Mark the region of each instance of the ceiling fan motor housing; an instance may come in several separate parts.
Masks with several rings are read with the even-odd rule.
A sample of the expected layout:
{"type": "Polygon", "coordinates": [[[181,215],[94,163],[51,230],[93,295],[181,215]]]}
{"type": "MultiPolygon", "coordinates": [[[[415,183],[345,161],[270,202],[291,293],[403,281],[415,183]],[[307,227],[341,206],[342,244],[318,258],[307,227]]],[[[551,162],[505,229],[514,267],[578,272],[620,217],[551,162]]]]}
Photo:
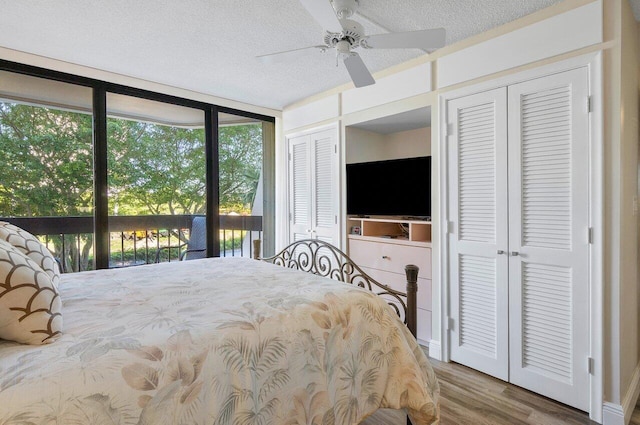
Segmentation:
{"type": "Polygon", "coordinates": [[[351,48],[355,48],[359,47],[364,36],[364,27],[359,23],[349,19],[341,19],[340,22],[343,28],[343,33],[338,33],[326,32],[324,39],[325,44],[329,47],[336,47],[339,42],[346,41],[348,42],[351,48]]]}

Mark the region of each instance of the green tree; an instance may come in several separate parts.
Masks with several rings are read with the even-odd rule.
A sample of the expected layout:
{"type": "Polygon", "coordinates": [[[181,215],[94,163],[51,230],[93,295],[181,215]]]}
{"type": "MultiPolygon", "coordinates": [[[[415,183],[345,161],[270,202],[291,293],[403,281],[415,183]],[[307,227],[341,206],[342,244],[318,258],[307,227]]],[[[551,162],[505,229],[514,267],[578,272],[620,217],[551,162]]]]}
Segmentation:
{"type": "Polygon", "coordinates": [[[31,106],[0,103],[0,159],[3,165],[0,169],[0,207],[3,212],[18,216],[40,216],[91,215],[93,206],[92,173],[93,168],[92,131],[92,120],[90,115],[76,113],[31,106]]]}
{"type": "Polygon", "coordinates": [[[110,213],[122,215],[127,214],[203,214],[205,210],[206,179],[204,129],[188,129],[158,125],[111,118],[108,122],[108,135],[109,157],[108,161],[109,179],[110,213]]]}
{"type": "MultiPolygon", "coordinates": [[[[76,216],[91,215],[93,210],[93,183],[92,120],[90,115],[31,106],[0,103],[0,160],[3,165],[0,169],[0,211],[6,216],[76,216]]],[[[61,237],[52,238],[55,256],[64,257],[68,270],[83,270],[88,268],[88,260],[93,242],[93,235],[83,235],[79,245],[73,236],[66,237],[64,245],[61,237]]]]}
{"type": "Polygon", "coordinates": [[[256,192],[262,165],[262,128],[260,124],[247,124],[243,125],[220,127],[219,161],[220,165],[220,202],[221,212],[250,212],[256,192]]]}
{"type": "MultiPolygon", "coordinates": [[[[93,215],[93,174],[92,121],[91,115],[48,108],[0,102],[0,157],[3,165],[0,169],[0,215],[35,217],[93,215]]],[[[108,177],[110,204],[110,214],[127,215],[150,214],[201,214],[205,212],[206,187],[205,144],[204,130],[174,127],[113,118],[108,119],[108,177]]],[[[221,212],[249,212],[255,195],[260,174],[262,158],[262,130],[259,124],[220,127],[219,163],[221,212]]],[[[61,238],[54,239],[56,254],[65,257],[68,270],[83,270],[89,268],[89,256],[93,244],[92,235],[83,235],[81,244],[66,241],[63,254],[61,238]]]]}
{"type": "MultiPolygon", "coordinates": [[[[203,129],[188,129],[115,119],[110,119],[108,123],[109,147],[109,183],[112,213],[127,214],[145,213],[152,214],[205,214],[206,183],[205,138],[203,129]],[[118,211],[113,210],[117,205],[118,211]]],[[[250,212],[256,192],[262,164],[262,128],[257,124],[220,127],[219,171],[220,205],[222,212],[250,212]]]]}

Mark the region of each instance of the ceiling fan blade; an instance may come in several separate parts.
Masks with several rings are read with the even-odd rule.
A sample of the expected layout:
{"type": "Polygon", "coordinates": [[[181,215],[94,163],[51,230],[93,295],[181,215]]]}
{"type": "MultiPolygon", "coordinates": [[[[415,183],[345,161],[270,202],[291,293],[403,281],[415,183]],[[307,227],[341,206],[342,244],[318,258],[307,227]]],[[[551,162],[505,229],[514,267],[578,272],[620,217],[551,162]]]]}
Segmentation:
{"type": "Polygon", "coordinates": [[[373,35],[366,38],[366,47],[371,48],[389,49],[396,48],[409,48],[432,49],[445,46],[446,32],[444,28],[433,29],[405,32],[373,35]]]}
{"type": "Polygon", "coordinates": [[[324,30],[336,33],[339,33],[343,31],[342,26],[331,4],[330,0],[299,0],[302,4],[316,21],[321,24],[324,30]]]}
{"type": "Polygon", "coordinates": [[[344,63],[346,68],[350,75],[353,82],[356,87],[362,87],[370,85],[375,84],[375,81],[371,74],[364,63],[361,57],[356,53],[351,53],[348,57],[344,59],[344,63]]]}
{"type": "Polygon", "coordinates": [[[287,51],[279,52],[258,56],[257,55],[257,59],[266,64],[280,63],[281,62],[294,60],[301,57],[307,56],[313,52],[318,52],[323,53],[327,50],[327,46],[321,45],[317,46],[313,46],[297,49],[287,51]]]}

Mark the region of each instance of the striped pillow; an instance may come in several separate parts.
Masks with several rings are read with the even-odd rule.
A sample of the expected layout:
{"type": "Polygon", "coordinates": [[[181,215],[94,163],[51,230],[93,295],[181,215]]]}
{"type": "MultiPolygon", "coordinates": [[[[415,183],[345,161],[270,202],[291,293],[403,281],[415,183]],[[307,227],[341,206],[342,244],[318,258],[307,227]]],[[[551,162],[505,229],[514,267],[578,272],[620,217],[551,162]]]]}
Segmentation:
{"type": "Polygon", "coordinates": [[[34,236],[25,230],[9,223],[0,221],[0,239],[8,242],[39,265],[50,277],[53,284],[57,287],[60,277],[60,269],[57,262],[49,250],[34,236]]]}
{"type": "Polygon", "coordinates": [[[61,335],[62,327],[62,304],[60,296],[49,275],[42,270],[34,261],[4,240],[0,240],[0,338],[27,344],[37,345],[50,343],[54,341],[61,335]]]}

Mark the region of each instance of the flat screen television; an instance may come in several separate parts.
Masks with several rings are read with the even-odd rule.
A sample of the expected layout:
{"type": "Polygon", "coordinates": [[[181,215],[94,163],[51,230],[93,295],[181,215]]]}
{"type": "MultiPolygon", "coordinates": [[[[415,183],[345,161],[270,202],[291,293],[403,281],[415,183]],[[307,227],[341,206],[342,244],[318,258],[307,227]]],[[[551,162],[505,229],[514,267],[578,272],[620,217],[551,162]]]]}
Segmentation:
{"type": "Polygon", "coordinates": [[[348,164],[346,166],[347,190],[347,214],[352,215],[386,215],[422,218],[431,217],[431,156],[404,159],[348,164]]]}

